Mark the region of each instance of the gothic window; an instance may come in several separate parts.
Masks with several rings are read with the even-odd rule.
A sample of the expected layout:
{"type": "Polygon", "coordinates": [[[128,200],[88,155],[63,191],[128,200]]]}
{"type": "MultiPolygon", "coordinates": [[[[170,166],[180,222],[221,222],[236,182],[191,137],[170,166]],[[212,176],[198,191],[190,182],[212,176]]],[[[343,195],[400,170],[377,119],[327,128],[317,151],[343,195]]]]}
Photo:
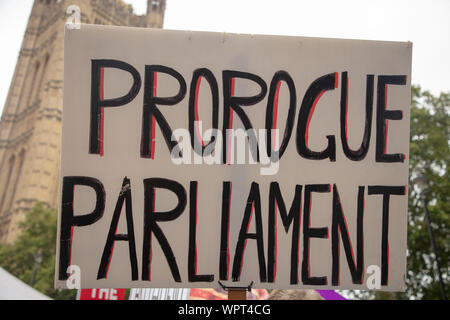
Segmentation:
{"type": "Polygon", "coordinates": [[[25,158],[25,151],[26,150],[22,149],[18,157],[18,164],[14,179],[15,180],[11,181],[12,185],[12,192],[11,192],[7,210],[10,210],[12,206],[16,191],[17,191],[18,181],[19,183],[21,173],[25,158]]]}
{"type": "Polygon", "coordinates": [[[44,82],[45,75],[46,73],[49,60],[49,54],[47,54],[44,59],[44,63],[42,69],[41,67],[41,72],[39,81],[37,84],[37,89],[35,93],[34,92],[35,100],[39,99],[43,82],[44,82]]]}
{"type": "Polygon", "coordinates": [[[159,0],[153,0],[152,3],[152,11],[156,11],[158,9],[159,5],[159,0]]]}
{"type": "Polygon", "coordinates": [[[35,84],[36,86],[36,81],[40,66],[40,62],[36,62],[33,72],[33,73],[31,76],[31,81],[28,86],[29,92],[26,94],[28,94],[26,102],[26,105],[22,107],[25,108],[29,107],[32,102],[33,95],[35,84]]]}
{"type": "Polygon", "coordinates": [[[6,196],[7,196],[8,192],[11,192],[11,190],[10,186],[9,186],[13,170],[14,170],[15,158],[13,154],[8,161],[8,165],[4,173],[6,173],[6,180],[2,181],[2,186],[3,190],[2,195],[0,199],[0,212],[2,211],[6,196]]]}

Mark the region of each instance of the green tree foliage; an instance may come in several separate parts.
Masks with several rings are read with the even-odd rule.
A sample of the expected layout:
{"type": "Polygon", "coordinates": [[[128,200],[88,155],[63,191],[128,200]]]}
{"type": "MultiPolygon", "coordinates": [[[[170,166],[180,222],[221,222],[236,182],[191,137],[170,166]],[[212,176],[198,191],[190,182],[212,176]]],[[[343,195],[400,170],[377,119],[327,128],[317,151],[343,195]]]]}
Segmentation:
{"type": "Polygon", "coordinates": [[[54,290],[54,274],[55,262],[56,240],[57,214],[55,210],[51,210],[44,208],[42,204],[38,203],[27,213],[25,221],[20,224],[21,232],[18,238],[12,245],[0,244],[0,266],[18,278],[39,291],[48,296],[55,299],[74,299],[77,290],[54,290]],[[42,256],[42,262],[38,265],[35,258],[39,251],[42,256]]]}
{"type": "MultiPolygon", "coordinates": [[[[420,87],[413,87],[412,92],[411,127],[410,152],[410,182],[419,175],[425,176],[429,180],[428,204],[432,225],[441,264],[441,271],[445,282],[448,283],[450,276],[449,262],[450,244],[450,215],[450,177],[449,173],[450,151],[449,145],[450,139],[450,92],[442,93],[437,97],[426,91],[422,91],[420,87]]],[[[424,203],[421,196],[422,190],[410,183],[409,193],[408,238],[408,260],[407,291],[398,298],[441,299],[441,291],[437,274],[434,254],[431,245],[425,215],[424,203]]],[[[446,289],[448,296],[448,285],[446,289]]]]}

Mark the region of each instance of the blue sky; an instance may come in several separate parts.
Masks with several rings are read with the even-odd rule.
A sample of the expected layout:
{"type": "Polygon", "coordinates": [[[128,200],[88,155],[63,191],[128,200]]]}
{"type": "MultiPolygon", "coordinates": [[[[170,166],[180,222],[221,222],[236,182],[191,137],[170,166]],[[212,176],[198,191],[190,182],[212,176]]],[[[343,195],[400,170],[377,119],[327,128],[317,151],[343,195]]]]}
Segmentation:
{"type": "MultiPolygon", "coordinates": [[[[405,41],[413,41],[412,83],[418,84],[436,94],[442,91],[450,91],[450,82],[447,77],[450,72],[450,0],[317,0],[313,1],[305,0],[168,0],[164,27],[168,29],[263,34],[304,36],[376,40],[405,41]]],[[[4,105],[17,59],[33,0],[0,0],[0,37],[3,47],[0,53],[0,113],[4,105]]],[[[141,14],[145,13],[147,0],[125,0],[133,5],[136,12],[141,14]]]]}

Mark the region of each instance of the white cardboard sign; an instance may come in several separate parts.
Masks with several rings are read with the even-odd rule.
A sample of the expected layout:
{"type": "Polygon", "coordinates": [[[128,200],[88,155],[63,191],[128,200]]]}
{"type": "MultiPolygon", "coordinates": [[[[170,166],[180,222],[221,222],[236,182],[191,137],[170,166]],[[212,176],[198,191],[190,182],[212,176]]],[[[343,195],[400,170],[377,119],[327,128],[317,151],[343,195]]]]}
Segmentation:
{"type": "Polygon", "coordinates": [[[77,280],[82,288],[137,288],[156,287],[191,288],[220,287],[218,281],[227,286],[248,286],[252,281],[257,288],[370,289],[403,290],[406,270],[407,201],[410,101],[411,43],[192,32],[83,25],[80,29],[66,30],[63,126],[57,258],[55,280],[56,287],[65,287],[77,280]]]}

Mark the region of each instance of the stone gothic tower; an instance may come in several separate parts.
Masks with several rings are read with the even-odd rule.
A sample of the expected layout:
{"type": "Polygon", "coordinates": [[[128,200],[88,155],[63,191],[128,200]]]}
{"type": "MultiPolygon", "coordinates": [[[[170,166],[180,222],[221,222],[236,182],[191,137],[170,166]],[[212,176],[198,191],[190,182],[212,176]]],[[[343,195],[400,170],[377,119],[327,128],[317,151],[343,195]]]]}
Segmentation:
{"type": "Polygon", "coordinates": [[[166,6],[166,1],[164,0],[148,0],[147,3],[147,23],[148,27],[154,27],[159,28],[163,25],[165,8],[166,6]]]}
{"type": "Polygon", "coordinates": [[[148,0],[147,15],[135,15],[131,5],[126,4],[121,0],[35,0],[24,36],[15,71],[0,121],[0,242],[12,243],[19,233],[18,224],[37,200],[50,208],[56,208],[57,204],[61,141],[61,125],[63,86],[64,26],[68,17],[66,10],[69,5],[77,5],[80,9],[82,23],[142,27],[162,28],[166,2],[165,0],[148,0]]]}

